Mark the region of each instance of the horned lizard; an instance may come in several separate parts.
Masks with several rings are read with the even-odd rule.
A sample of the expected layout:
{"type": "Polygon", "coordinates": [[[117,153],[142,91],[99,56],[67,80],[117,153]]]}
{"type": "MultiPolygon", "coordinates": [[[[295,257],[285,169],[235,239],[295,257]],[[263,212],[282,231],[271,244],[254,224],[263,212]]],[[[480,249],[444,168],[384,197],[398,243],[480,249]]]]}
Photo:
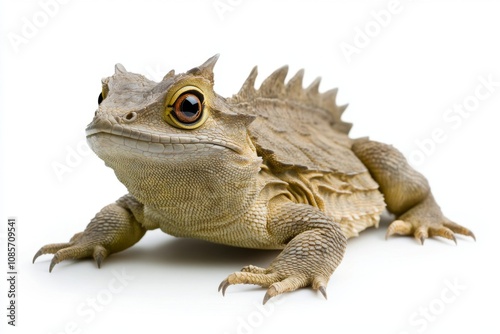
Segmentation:
{"type": "Polygon", "coordinates": [[[387,236],[395,234],[412,235],[422,244],[426,238],[437,236],[455,240],[454,233],[475,237],[472,232],[445,217],[434,199],[426,179],[409,165],[401,153],[392,146],[367,139],[351,139],[348,134],[352,124],[340,120],[345,107],[336,105],[337,89],[319,93],[319,79],[304,89],[302,85],[303,71],[299,71],[285,83],[288,67],[281,67],[263,81],[259,89],[255,89],[257,69],[253,69],[238,93],[229,98],[220,97],[213,90],[216,55],[201,65],[181,74],[171,71],[158,83],[126,70],[122,65],[116,65],[114,75],[103,80],[96,113],[86,130],[89,145],[128,189],[128,193],[96,214],[84,231],[73,236],[69,242],[46,245],[37,252],[33,260],[43,254],[54,254],[49,268],[64,260],[93,257],[99,267],[107,256],[132,246],[149,230],[160,228],[164,232],[174,236],[196,238],[227,245],[260,249],[283,249],[266,269],[250,265],[226,277],[219,287],[223,294],[230,284],[256,284],[267,288],[263,303],[279,294],[309,286],[326,296],[326,287],[330,277],[343,258],[347,240],[366,228],[378,225],[381,213],[386,209],[397,217],[388,227],[387,236]]]}

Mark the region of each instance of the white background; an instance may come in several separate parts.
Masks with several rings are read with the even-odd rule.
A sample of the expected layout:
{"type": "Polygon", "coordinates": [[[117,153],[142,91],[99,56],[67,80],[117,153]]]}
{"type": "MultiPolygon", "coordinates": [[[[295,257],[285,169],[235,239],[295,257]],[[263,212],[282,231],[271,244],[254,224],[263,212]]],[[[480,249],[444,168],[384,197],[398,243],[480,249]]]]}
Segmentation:
{"type": "Polygon", "coordinates": [[[388,8],[389,1],[163,1],[69,1],[52,8],[50,17],[42,11],[45,1],[1,1],[0,67],[1,203],[1,268],[6,268],[5,227],[8,215],[19,217],[19,244],[18,327],[6,326],[6,279],[1,280],[0,295],[2,333],[57,333],[184,332],[223,333],[445,333],[498,332],[499,293],[497,267],[499,250],[498,193],[500,186],[498,152],[500,58],[498,4],[492,1],[403,1],[381,28],[372,15],[388,8]],[[447,240],[428,240],[422,248],[413,238],[397,237],[384,241],[387,222],[349,241],[345,259],[330,280],[327,301],[308,288],[288,294],[260,310],[264,289],[251,286],[230,286],[225,297],[216,292],[218,284],[229,274],[248,264],[266,266],[278,253],[231,248],[194,240],[175,239],[158,231],[149,232],[135,247],[109,257],[99,271],[91,260],[61,263],[49,274],[50,256],[44,256],[31,265],[32,256],[43,244],[66,241],[76,232],[81,231],[99,209],[127,191],[93,153],[80,152],[67,173],[58,178],[53,164],[67,164],[66,159],[84,140],[84,128],[91,120],[97,104],[101,78],[112,74],[114,63],[121,62],[130,70],[158,80],[169,70],[185,71],[200,64],[215,53],[222,53],[215,70],[216,92],[227,97],[237,91],[253,66],[259,64],[259,84],[264,77],[283,64],[289,64],[292,72],[306,68],[305,84],[322,75],[321,91],[339,86],[339,104],[351,103],[343,118],[354,123],[353,137],[365,136],[396,145],[430,181],[436,197],[446,215],[474,231],[478,242],[458,236],[458,247],[447,240]],[[444,119],[448,109],[465,102],[479,101],[467,118],[453,122],[444,119]],[[487,98],[473,100],[482,76],[498,82],[487,98]],[[427,141],[438,128],[445,135],[424,158],[416,142],[427,141]],[[348,60],[340,46],[356,43],[361,47],[348,60]],[[359,30],[370,29],[370,40],[360,45],[359,30]],[[113,277],[123,271],[130,278],[121,284],[113,277]],[[217,3],[229,4],[230,9],[222,13],[214,8],[217,3]],[[38,24],[37,31],[26,31],[27,22],[38,24]]]}

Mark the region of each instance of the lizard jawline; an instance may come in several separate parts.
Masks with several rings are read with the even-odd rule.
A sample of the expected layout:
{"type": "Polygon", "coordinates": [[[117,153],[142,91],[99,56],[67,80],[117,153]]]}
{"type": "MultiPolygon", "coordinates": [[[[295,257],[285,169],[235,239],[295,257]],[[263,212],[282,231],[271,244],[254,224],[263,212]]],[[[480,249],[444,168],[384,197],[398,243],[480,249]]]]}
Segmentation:
{"type": "Polygon", "coordinates": [[[170,154],[181,153],[185,151],[193,151],[187,147],[198,145],[205,148],[228,149],[238,154],[242,153],[241,147],[228,142],[214,141],[208,139],[201,139],[190,136],[170,136],[146,134],[135,130],[129,130],[127,134],[122,127],[119,131],[114,129],[105,129],[87,128],[86,133],[87,140],[94,136],[107,135],[112,142],[116,144],[125,146],[154,154],[170,154]],[[140,137],[146,137],[144,139],[140,137]]]}

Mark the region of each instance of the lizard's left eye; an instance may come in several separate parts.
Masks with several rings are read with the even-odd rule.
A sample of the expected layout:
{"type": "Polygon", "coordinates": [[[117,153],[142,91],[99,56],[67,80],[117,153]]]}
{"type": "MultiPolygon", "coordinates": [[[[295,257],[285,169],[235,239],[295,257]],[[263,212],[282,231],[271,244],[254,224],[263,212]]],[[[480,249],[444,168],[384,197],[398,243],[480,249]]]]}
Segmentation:
{"type": "Polygon", "coordinates": [[[203,111],[203,106],[202,101],[197,95],[192,92],[186,92],[177,98],[174,104],[173,108],[173,112],[176,118],[182,123],[191,124],[195,122],[200,118],[203,111]]]}

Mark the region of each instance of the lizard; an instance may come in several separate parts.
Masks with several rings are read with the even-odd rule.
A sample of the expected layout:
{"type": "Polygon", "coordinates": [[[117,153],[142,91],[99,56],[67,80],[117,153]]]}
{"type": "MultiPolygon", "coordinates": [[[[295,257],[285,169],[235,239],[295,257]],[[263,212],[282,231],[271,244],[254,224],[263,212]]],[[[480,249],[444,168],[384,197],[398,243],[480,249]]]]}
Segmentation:
{"type": "Polygon", "coordinates": [[[387,229],[386,238],[395,234],[414,236],[421,245],[426,238],[439,236],[456,241],[455,233],[475,238],[473,232],[445,217],[433,196],[427,179],[410,165],[402,153],[390,145],[371,140],[367,137],[355,139],[348,137],[352,124],[340,119],[347,105],[338,106],[336,102],[337,88],[319,93],[320,78],[303,88],[304,71],[300,70],[286,82],[288,66],[281,67],[267,77],[256,90],[257,67],[253,68],[239,92],[226,99],[214,91],[214,67],[220,55],[215,55],[200,65],[178,75],[171,69],[160,82],[149,80],[145,76],[127,71],[123,65],[117,64],[113,75],[102,80],[102,87],[94,117],[86,129],[86,137],[90,147],[114,172],[119,181],[126,186],[128,193],[96,214],[84,231],[74,235],[69,242],[44,245],[34,256],[33,263],[41,254],[53,254],[49,270],[63,260],[93,257],[98,267],[109,255],[129,248],[141,239],[148,230],[159,229],[175,237],[197,238],[220,244],[246,248],[283,250],[266,268],[248,265],[226,277],[218,287],[223,295],[231,284],[254,284],[266,288],[263,302],[283,293],[310,286],[327,298],[326,288],[329,279],[342,260],[349,239],[368,227],[377,227],[384,209],[395,215],[387,229]]]}

